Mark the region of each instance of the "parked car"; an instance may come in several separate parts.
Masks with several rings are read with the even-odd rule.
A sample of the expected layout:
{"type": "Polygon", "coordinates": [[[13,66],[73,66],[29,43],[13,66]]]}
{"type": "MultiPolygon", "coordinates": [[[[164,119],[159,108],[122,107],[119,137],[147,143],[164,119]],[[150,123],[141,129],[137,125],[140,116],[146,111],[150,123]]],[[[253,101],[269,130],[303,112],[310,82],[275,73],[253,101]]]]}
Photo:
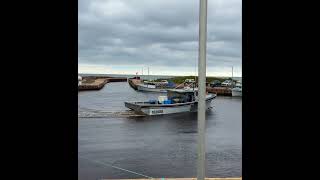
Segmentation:
{"type": "Polygon", "coordinates": [[[161,83],[168,84],[168,81],[166,80],[161,80],[161,83]]]}
{"type": "Polygon", "coordinates": [[[220,87],[221,86],[221,82],[218,80],[214,80],[210,83],[210,87],[220,87]]]}
{"type": "Polygon", "coordinates": [[[185,81],[183,82],[188,83],[195,83],[195,80],[193,79],[185,79],[185,81]]]}
{"type": "Polygon", "coordinates": [[[227,87],[231,86],[233,82],[230,80],[225,80],[225,81],[221,83],[221,86],[227,87]]]}

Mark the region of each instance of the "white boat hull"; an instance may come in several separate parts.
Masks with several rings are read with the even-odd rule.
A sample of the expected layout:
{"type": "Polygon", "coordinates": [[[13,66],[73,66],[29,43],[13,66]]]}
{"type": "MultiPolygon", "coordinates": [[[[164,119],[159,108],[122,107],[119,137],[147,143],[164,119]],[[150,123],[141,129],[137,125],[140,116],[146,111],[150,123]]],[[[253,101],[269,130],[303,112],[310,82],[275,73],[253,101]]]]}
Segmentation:
{"type": "MultiPolygon", "coordinates": [[[[195,104],[191,104],[193,105],[188,105],[175,107],[155,108],[142,108],[143,113],[147,115],[155,115],[170,114],[186,112],[197,112],[197,105],[195,104]]],[[[206,103],[206,108],[207,110],[211,108],[211,100],[206,103]]]]}
{"type": "Polygon", "coordinates": [[[232,96],[237,97],[242,97],[242,89],[237,88],[233,88],[235,89],[232,89],[232,96]]]}
{"type": "Polygon", "coordinates": [[[154,115],[169,114],[185,112],[189,112],[191,108],[191,105],[187,105],[183,106],[172,107],[168,108],[170,107],[154,108],[143,108],[140,110],[144,113],[142,114],[150,115],[154,115]]]}
{"type": "Polygon", "coordinates": [[[142,91],[155,92],[164,92],[164,93],[168,91],[165,89],[156,88],[152,86],[149,87],[145,85],[137,85],[137,87],[138,91],[142,91]]]}
{"type": "MultiPolygon", "coordinates": [[[[133,110],[137,113],[139,114],[150,115],[157,115],[170,114],[186,112],[196,112],[197,110],[197,102],[181,103],[177,104],[157,105],[143,105],[143,103],[141,102],[137,103],[133,103],[125,102],[125,106],[133,110]]],[[[206,100],[206,109],[210,109],[212,100],[217,96],[215,95],[211,95],[213,96],[208,96],[206,100]]]]}

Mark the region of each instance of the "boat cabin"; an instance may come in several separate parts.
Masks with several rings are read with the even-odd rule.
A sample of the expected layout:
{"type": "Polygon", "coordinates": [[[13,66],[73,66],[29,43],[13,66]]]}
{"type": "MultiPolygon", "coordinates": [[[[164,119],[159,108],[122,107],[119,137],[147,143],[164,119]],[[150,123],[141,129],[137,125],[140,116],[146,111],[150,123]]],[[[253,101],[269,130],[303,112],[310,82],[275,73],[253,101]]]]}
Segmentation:
{"type": "Polygon", "coordinates": [[[178,89],[174,89],[172,90],[168,90],[167,95],[169,100],[171,100],[173,104],[176,103],[183,103],[195,101],[195,97],[197,96],[197,91],[192,90],[178,89]]]}

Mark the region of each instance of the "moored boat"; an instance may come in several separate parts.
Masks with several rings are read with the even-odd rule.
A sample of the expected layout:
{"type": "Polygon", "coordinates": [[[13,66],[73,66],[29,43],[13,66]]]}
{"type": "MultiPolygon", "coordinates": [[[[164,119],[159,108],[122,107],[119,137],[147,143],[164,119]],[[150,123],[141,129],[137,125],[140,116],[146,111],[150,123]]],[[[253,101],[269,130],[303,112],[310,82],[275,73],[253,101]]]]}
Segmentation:
{"type": "Polygon", "coordinates": [[[166,81],[156,82],[149,82],[147,81],[142,84],[138,84],[137,86],[137,90],[140,91],[157,92],[165,92],[163,93],[167,92],[168,89],[172,89],[175,88],[175,84],[174,83],[170,83],[166,81]]]}
{"type": "Polygon", "coordinates": [[[156,85],[150,84],[139,84],[137,85],[137,89],[138,91],[142,91],[157,92],[167,92],[167,89],[161,88],[157,88],[156,85]]]}
{"type": "Polygon", "coordinates": [[[241,83],[237,83],[233,89],[232,87],[232,96],[237,97],[242,97],[242,84],[241,83]]]}

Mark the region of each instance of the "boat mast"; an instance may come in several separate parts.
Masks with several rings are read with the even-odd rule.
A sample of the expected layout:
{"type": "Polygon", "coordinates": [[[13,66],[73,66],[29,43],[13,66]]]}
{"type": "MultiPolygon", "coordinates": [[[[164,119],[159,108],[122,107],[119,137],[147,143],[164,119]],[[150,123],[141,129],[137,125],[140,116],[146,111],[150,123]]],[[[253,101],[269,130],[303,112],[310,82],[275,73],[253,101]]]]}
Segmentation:
{"type": "Polygon", "coordinates": [[[195,82],[194,86],[198,85],[197,84],[196,81],[197,83],[197,60],[195,60],[195,82]]]}
{"type": "Polygon", "coordinates": [[[206,97],[206,52],[207,30],[207,0],[200,0],[199,21],[199,56],[198,79],[198,112],[197,116],[198,120],[198,157],[197,176],[197,180],[204,180],[205,178],[205,117],[206,105],[205,101],[206,97]]]}
{"type": "Polygon", "coordinates": [[[234,84],[233,75],[233,65],[232,68],[232,73],[231,84],[232,82],[231,87],[235,86],[232,84],[234,84]]]}
{"type": "Polygon", "coordinates": [[[148,81],[150,81],[149,72],[149,66],[148,69],[148,81]]]}
{"type": "MultiPolygon", "coordinates": [[[[148,69],[148,80],[150,83],[149,71],[149,66],[148,69]]],[[[148,88],[148,84],[147,82],[147,86],[148,88]]]]}
{"type": "Polygon", "coordinates": [[[196,85],[196,62],[198,61],[195,61],[195,76],[194,83],[192,83],[192,85],[194,93],[194,97],[196,97],[196,93],[195,93],[194,89],[196,85]]]}

